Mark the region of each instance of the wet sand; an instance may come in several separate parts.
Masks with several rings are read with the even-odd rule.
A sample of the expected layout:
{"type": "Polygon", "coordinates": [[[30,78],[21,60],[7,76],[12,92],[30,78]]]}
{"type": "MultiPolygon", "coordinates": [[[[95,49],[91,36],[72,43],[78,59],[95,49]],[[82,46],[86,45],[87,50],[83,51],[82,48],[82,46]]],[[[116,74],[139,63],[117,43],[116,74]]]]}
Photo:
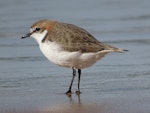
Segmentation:
{"type": "MultiPolygon", "coordinates": [[[[62,102],[62,104],[58,103],[53,104],[42,107],[39,106],[39,108],[37,107],[36,109],[35,107],[31,108],[18,108],[18,110],[16,105],[16,109],[9,109],[9,106],[8,109],[2,109],[1,108],[0,113],[150,113],[150,109],[149,104],[150,106],[150,102],[149,98],[146,97],[142,98],[136,98],[129,96],[128,96],[124,98],[110,98],[98,100],[101,102],[95,102],[91,101],[87,102],[82,102],[82,100],[80,97],[80,96],[74,94],[70,97],[67,97],[69,102],[68,104],[62,102]]],[[[25,105],[29,103],[24,104],[25,105]]]]}
{"type": "Polygon", "coordinates": [[[51,107],[47,108],[47,110],[40,111],[38,112],[47,113],[150,113],[150,108],[147,107],[150,105],[150,101],[147,103],[146,104],[144,100],[129,100],[121,99],[119,100],[113,100],[105,101],[101,103],[92,103],[76,104],[78,103],[74,104],[73,104],[69,106],[59,105],[60,106],[51,107]]]}

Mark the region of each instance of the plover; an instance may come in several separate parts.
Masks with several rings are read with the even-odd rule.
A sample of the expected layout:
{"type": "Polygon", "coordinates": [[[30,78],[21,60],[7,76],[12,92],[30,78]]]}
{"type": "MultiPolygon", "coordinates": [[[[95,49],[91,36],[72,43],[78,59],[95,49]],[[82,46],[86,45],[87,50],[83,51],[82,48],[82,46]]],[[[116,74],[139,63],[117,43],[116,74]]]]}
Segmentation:
{"type": "Polygon", "coordinates": [[[128,51],[123,49],[114,47],[103,43],[97,40],[97,39],[84,29],[75,25],[72,24],[55,21],[49,20],[41,20],[36,22],[31,26],[30,31],[29,33],[24,36],[21,37],[23,38],[32,37],[36,40],[39,45],[39,47],[43,54],[45,55],[47,59],[53,63],[63,67],[72,68],[73,71],[71,83],[69,87],[69,90],[65,93],[67,94],[71,94],[72,85],[76,74],[76,71],[78,71],[78,85],[76,93],[80,95],[80,85],[81,69],[87,68],[91,66],[103,57],[108,53],[113,52],[121,52],[128,51]]]}

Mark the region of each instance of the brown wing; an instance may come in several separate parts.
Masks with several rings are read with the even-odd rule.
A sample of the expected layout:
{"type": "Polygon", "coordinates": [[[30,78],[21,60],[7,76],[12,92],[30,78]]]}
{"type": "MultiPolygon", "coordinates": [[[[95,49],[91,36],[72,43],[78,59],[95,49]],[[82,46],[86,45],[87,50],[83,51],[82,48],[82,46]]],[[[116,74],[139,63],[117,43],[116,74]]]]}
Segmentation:
{"type": "Polygon", "coordinates": [[[57,22],[53,28],[48,36],[50,37],[47,37],[49,41],[51,41],[59,43],[65,51],[66,50],[71,52],[74,51],[80,51],[84,53],[85,52],[97,52],[102,50],[107,49],[107,46],[97,40],[90,34],[85,30],[77,26],[70,24],[63,23],[57,22]]]}

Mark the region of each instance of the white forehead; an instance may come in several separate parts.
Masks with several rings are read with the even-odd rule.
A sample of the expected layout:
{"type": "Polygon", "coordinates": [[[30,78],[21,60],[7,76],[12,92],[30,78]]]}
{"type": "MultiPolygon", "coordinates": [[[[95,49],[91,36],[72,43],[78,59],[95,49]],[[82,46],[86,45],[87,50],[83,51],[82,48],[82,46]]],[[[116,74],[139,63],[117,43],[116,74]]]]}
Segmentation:
{"type": "Polygon", "coordinates": [[[36,29],[34,28],[30,28],[30,33],[34,31],[36,29]]]}

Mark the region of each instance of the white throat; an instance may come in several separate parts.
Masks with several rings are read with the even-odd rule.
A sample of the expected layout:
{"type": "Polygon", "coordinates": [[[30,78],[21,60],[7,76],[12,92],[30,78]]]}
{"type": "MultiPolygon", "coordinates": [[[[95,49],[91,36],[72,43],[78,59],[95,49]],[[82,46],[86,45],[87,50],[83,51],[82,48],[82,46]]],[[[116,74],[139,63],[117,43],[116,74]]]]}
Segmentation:
{"type": "Polygon", "coordinates": [[[39,44],[40,44],[47,34],[48,32],[49,31],[45,30],[41,33],[36,33],[36,32],[31,35],[31,37],[33,37],[38,43],[39,44]]]}

